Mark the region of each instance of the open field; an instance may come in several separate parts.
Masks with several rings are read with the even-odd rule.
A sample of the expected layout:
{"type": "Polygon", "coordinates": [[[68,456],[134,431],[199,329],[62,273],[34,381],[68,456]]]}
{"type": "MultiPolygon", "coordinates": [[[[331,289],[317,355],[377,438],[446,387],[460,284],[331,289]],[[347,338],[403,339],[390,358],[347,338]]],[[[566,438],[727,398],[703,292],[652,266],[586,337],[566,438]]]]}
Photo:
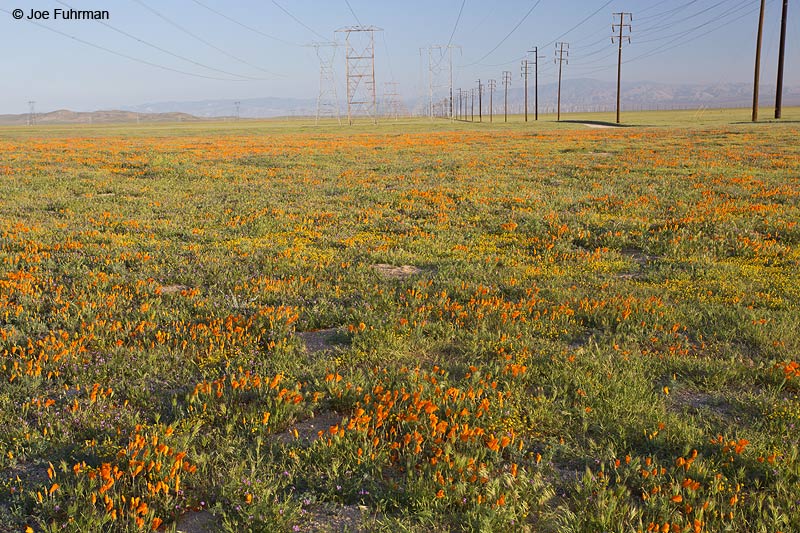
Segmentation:
{"type": "MultiPolygon", "coordinates": [[[[369,125],[312,127],[301,121],[105,127],[0,128],[0,531],[49,531],[529,531],[800,532],[800,109],[790,109],[784,123],[749,125],[747,110],[625,114],[628,128],[596,129],[546,118],[539,123],[478,124],[415,120],[369,125]]],[[[608,121],[605,115],[564,116],[568,120],[608,121]]]]}

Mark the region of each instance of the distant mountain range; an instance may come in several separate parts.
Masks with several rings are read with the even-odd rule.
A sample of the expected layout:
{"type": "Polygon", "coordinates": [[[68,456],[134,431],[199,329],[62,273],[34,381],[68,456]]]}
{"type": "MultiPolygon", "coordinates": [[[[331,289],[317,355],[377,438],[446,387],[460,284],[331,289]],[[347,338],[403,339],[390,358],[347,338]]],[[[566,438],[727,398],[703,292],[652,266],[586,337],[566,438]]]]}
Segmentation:
{"type": "MultiPolygon", "coordinates": [[[[279,97],[265,97],[239,100],[239,116],[243,118],[263,118],[298,115],[299,116],[316,114],[316,99],[283,98],[279,97]]],[[[121,109],[135,112],[148,113],[183,112],[199,117],[211,118],[222,117],[235,117],[237,111],[236,100],[201,100],[203,101],[161,102],[130,106],[125,106],[121,109]]]]}
{"type": "MultiPolygon", "coordinates": [[[[179,112],[159,113],[137,113],[129,111],[113,110],[105,110],[89,112],[78,112],[67,110],[58,110],[45,113],[37,113],[34,118],[36,124],[91,124],[114,123],[149,122],[174,122],[203,120],[189,114],[179,112]]],[[[12,114],[0,115],[0,125],[28,125],[31,119],[30,114],[12,114]]]]}
{"type": "MultiPolygon", "coordinates": [[[[650,82],[623,83],[622,92],[623,106],[629,109],[656,109],[714,107],[746,107],[752,104],[752,84],[741,83],[689,84],[673,84],[650,82]]],[[[601,111],[613,109],[616,101],[616,83],[590,79],[572,79],[562,82],[562,110],[566,112],[575,111],[601,111]]],[[[239,100],[239,113],[242,118],[263,118],[283,116],[305,116],[314,115],[316,111],[316,99],[265,97],[239,100]]],[[[123,107],[130,111],[151,113],[182,112],[201,117],[232,116],[236,114],[236,100],[205,100],[181,102],[163,102],[123,107]]],[[[539,91],[540,110],[546,111],[554,109],[557,99],[557,83],[540,84],[539,91]]],[[[509,93],[509,111],[516,113],[521,111],[525,99],[520,80],[515,79],[509,93]]],[[[427,107],[427,96],[405,98],[404,107],[416,113],[422,113],[427,107]]],[[[800,105],[800,86],[784,87],[784,106],[800,105]]],[[[771,103],[775,92],[774,86],[763,85],[760,89],[764,105],[771,103]]],[[[503,92],[498,86],[493,99],[495,110],[503,110],[503,92]]],[[[529,85],[529,107],[533,108],[534,87],[532,78],[529,85]]],[[[340,102],[341,113],[346,113],[346,106],[343,97],[340,102]]],[[[488,96],[484,93],[484,106],[488,107],[488,96]]]]}
{"type": "MultiPolygon", "coordinates": [[[[42,124],[74,124],[140,122],[169,122],[207,120],[233,120],[237,114],[242,118],[266,118],[288,116],[314,116],[316,111],[316,98],[263,97],[237,100],[227,99],[192,101],[174,101],[125,106],[120,110],[84,112],[61,110],[36,115],[36,122],[42,124]]],[[[739,107],[749,107],[752,102],[752,85],[747,83],[673,84],[650,82],[623,83],[622,92],[623,108],[628,110],[739,107]]],[[[562,83],[562,112],[610,111],[614,109],[616,98],[616,83],[590,79],[569,79],[562,83]]],[[[555,110],[557,95],[557,84],[547,83],[539,86],[540,112],[551,112],[555,110]]],[[[509,90],[509,113],[519,113],[523,110],[524,95],[520,80],[514,79],[509,90]]],[[[428,102],[427,97],[405,98],[404,107],[416,114],[426,113],[428,102]]],[[[784,87],[784,106],[800,106],[800,86],[784,87]]],[[[29,114],[0,115],[0,125],[23,125],[29,122],[29,114]]],[[[774,104],[775,86],[763,85],[760,89],[762,106],[774,104]]],[[[503,91],[499,86],[493,97],[494,112],[498,114],[503,111],[503,91]]],[[[534,83],[529,79],[529,111],[533,112],[534,83]]],[[[484,113],[488,112],[488,95],[484,93],[483,101],[484,113]]],[[[342,114],[346,114],[346,104],[342,99],[340,106],[342,114]]],[[[469,112],[471,102],[467,102],[466,107],[469,112]]]]}

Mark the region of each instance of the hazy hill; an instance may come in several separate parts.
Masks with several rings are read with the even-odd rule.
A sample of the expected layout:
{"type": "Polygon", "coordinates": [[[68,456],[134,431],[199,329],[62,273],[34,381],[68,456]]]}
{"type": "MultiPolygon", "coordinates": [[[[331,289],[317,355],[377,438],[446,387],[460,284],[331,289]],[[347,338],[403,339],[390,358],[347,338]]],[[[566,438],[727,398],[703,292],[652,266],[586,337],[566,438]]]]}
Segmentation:
{"type": "MultiPolygon", "coordinates": [[[[137,113],[129,111],[111,110],[105,110],[89,112],[77,112],[63,109],[45,113],[37,113],[35,118],[36,124],[88,124],[111,123],[152,122],[165,122],[196,121],[202,119],[189,114],[180,112],[158,113],[137,113]]],[[[29,114],[12,114],[0,115],[0,125],[27,125],[30,119],[29,114]]]]}
{"type": "MultiPolygon", "coordinates": [[[[36,122],[42,124],[68,124],[195,121],[211,119],[232,120],[237,110],[236,100],[227,99],[159,102],[124,107],[120,110],[84,112],[61,110],[36,115],[36,122]]],[[[675,84],[648,82],[629,82],[622,85],[623,108],[627,110],[642,109],[665,109],[733,107],[749,107],[752,102],[752,85],[747,83],[675,84]]],[[[614,109],[616,98],[616,83],[591,79],[565,79],[562,85],[562,112],[593,111],[610,111],[614,109]]],[[[263,97],[239,100],[239,113],[242,118],[265,118],[285,116],[314,116],[316,109],[316,100],[312,98],[263,97]]],[[[552,112],[556,107],[557,83],[540,83],[539,90],[540,112],[552,112]]],[[[524,97],[521,79],[513,78],[509,93],[509,113],[520,113],[523,108],[524,97]]],[[[800,106],[800,85],[784,88],[784,106],[800,106]]],[[[407,96],[404,102],[406,108],[413,110],[418,114],[427,108],[427,94],[423,97],[407,96]]],[[[27,114],[0,115],[0,125],[26,125],[29,119],[27,114]]],[[[775,86],[763,85],[760,89],[762,106],[774,105],[775,86]]],[[[503,89],[499,85],[493,97],[495,113],[501,113],[503,108],[503,89]]],[[[529,111],[533,112],[533,79],[529,85],[529,111]]],[[[346,114],[346,104],[341,96],[340,107],[342,114],[346,114]]],[[[488,95],[484,94],[484,113],[488,113],[488,95]]],[[[475,103],[477,115],[477,97],[475,103]]]]}
{"type": "MultiPolygon", "coordinates": [[[[316,110],[316,99],[283,98],[277,97],[265,97],[239,100],[240,118],[260,118],[299,115],[314,115],[316,110]]],[[[131,106],[123,106],[123,109],[136,112],[149,113],[184,112],[195,116],[208,118],[226,116],[236,116],[236,100],[221,99],[219,100],[157,102],[131,106]]]]}
{"type": "MultiPolygon", "coordinates": [[[[748,107],[752,101],[752,85],[747,83],[675,84],[651,82],[632,82],[623,84],[623,105],[628,109],[659,109],[713,107],[748,107]]],[[[580,79],[565,79],[562,85],[562,109],[567,112],[574,111],[611,110],[616,103],[616,83],[584,78],[580,79]]],[[[316,102],[315,98],[295,98],[266,97],[239,100],[239,115],[244,118],[264,118],[282,116],[309,116],[315,114],[316,102]]],[[[160,102],[122,107],[129,111],[148,113],[181,112],[207,118],[236,115],[236,100],[230,99],[209,100],[198,101],[180,101],[160,102]]],[[[556,103],[557,84],[540,82],[539,91],[540,109],[553,109],[556,103]]],[[[521,79],[515,77],[509,90],[509,111],[517,113],[522,109],[524,98],[521,79]]],[[[424,96],[413,95],[414,86],[409,85],[400,89],[405,91],[405,107],[419,112],[427,107],[427,90],[424,96]]],[[[800,87],[786,87],[784,93],[784,105],[800,105],[800,87]]],[[[774,101],[775,86],[763,85],[761,91],[763,104],[768,105],[774,101]]],[[[495,110],[501,110],[503,103],[503,90],[499,84],[494,96],[495,110]]],[[[533,105],[533,80],[531,76],[529,89],[531,110],[533,105]]],[[[340,93],[340,107],[342,114],[347,113],[344,98],[340,93]]],[[[488,100],[487,95],[483,101],[486,109],[488,100]]]]}

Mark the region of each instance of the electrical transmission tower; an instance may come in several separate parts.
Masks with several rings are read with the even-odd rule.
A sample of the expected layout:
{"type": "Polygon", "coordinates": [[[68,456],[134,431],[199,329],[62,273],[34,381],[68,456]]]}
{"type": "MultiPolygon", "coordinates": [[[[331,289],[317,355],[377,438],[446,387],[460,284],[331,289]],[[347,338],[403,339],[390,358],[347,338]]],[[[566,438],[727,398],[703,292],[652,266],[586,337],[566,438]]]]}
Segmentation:
{"type": "Polygon", "coordinates": [[[488,81],[489,103],[489,115],[490,123],[493,122],[493,94],[496,88],[496,80],[490,79],[488,81]]]}
{"type": "Polygon", "coordinates": [[[383,30],[374,26],[366,26],[359,25],[342,28],[335,32],[345,34],[348,122],[352,125],[355,116],[367,116],[372,118],[373,123],[377,123],[377,103],[375,79],[375,57],[374,32],[383,30]]]}
{"type": "Polygon", "coordinates": [[[400,116],[405,114],[398,90],[399,82],[386,82],[384,85],[383,101],[384,105],[383,115],[394,118],[396,121],[400,116]]]}
{"type": "Polygon", "coordinates": [[[240,119],[240,106],[241,102],[240,101],[236,101],[234,102],[235,108],[235,120],[238,122],[240,119]]]}
{"type": "MultiPolygon", "coordinates": [[[[538,120],[538,67],[539,59],[544,59],[544,56],[538,56],[538,47],[534,47],[534,48],[528,52],[533,54],[534,72],[534,84],[535,88],[534,103],[534,108],[535,120],[539,121],[538,120]]],[[[527,104],[526,106],[526,121],[527,119],[527,104]]],[[[527,86],[526,88],[526,99],[527,97],[527,86]]]]}
{"type": "Polygon", "coordinates": [[[30,101],[28,102],[29,106],[28,125],[29,126],[34,126],[36,121],[35,105],[36,101],[30,101]]]}
{"type": "Polygon", "coordinates": [[[511,71],[503,71],[504,98],[504,122],[507,122],[508,108],[508,88],[510,84],[512,75],[511,71]]]}
{"type": "Polygon", "coordinates": [[[556,54],[555,61],[558,65],[558,69],[559,73],[558,76],[557,117],[557,121],[560,121],[561,103],[561,91],[562,71],[562,67],[565,62],[568,64],[568,59],[569,51],[568,53],[569,44],[565,42],[556,43],[556,54]]]}
{"type": "Polygon", "coordinates": [[[320,64],[319,91],[317,102],[315,124],[318,124],[321,117],[327,117],[336,118],[339,124],[341,124],[341,119],[336,84],[335,72],[334,67],[337,49],[339,45],[335,42],[315,42],[310,45],[314,48],[320,64]]]}
{"type": "Polygon", "coordinates": [[[616,34],[617,30],[619,35],[612,35],[612,43],[618,43],[618,62],[617,85],[616,118],[616,123],[620,124],[621,92],[621,70],[623,42],[627,40],[627,43],[630,44],[631,40],[630,34],[632,30],[632,14],[627,12],[613,13],[614,17],[619,17],[619,23],[612,24],[612,32],[616,34]],[[624,23],[627,17],[628,23],[624,23]],[[625,32],[627,29],[627,35],[625,32]]]}
{"type": "Polygon", "coordinates": [[[420,54],[426,51],[428,67],[428,101],[429,115],[433,118],[433,109],[434,101],[438,100],[443,89],[446,89],[446,97],[449,109],[446,114],[452,119],[454,118],[453,60],[453,49],[461,50],[460,45],[449,45],[430,45],[426,48],[420,48],[420,54]],[[443,80],[445,72],[447,73],[447,79],[443,80]]]}

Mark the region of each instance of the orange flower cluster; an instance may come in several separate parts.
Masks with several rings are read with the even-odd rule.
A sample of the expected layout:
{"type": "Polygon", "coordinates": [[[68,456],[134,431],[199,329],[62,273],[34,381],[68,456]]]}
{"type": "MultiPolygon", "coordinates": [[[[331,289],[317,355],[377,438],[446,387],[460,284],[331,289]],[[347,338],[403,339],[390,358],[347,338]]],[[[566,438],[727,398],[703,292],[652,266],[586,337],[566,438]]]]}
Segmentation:
{"type": "Polygon", "coordinates": [[[140,530],[148,526],[156,531],[164,521],[156,515],[156,508],[163,512],[170,512],[169,506],[180,493],[182,485],[182,476],[189,477],[196,473],[198,467],[186,459],[187,453],[170,445],[170,438],[175,430],[171,427],[146,429],[139,425],[125,447],[118,450],[111,462],[104,462],[95,467],[88,465],[86,461],[74,464],[72,470],[78,481],[78,488],[74,489],[80,496],[88,498],[88,508],[108,516],[112,521],[123,520],[131,522],[140,530]],[[82,480],[89,485],[87,489],[79,490],[83,485],[82,480]]]}
{"type": "Polygon", "coordinates": [[[782,371],[786,380],[790,380],[800,378],[800,363],[796,361],[789,361],[785,362],[776,364],[776,369],[782,371]]]}
{"type": "Polygon", "coordinates": [[[428,372],[419,369],[401,371],[404,386],[394,386],[395,378],[384,371],[376,376],[377,383],[368,391],[338,381],[331,375],[327,383],[332,398],[351,396],[356,400],[352,416],[319,435],[331,446],[347,442],[357,443],[359,460],[381,461],[385,459],[387,467],[395,468],[409,476],[429,479],[434,490],[430,497],[442,498],[471,495],[472,503],[503,505],[507,499],[501,496],[490,498],[486,488],[490,481],[508,475],[515,479],[520,470],[518,465],[505,462],[512,444],[523,447],[513,428],[503,428],[502,409],[510,395],[507,385],[525,370],[515,365],[516,374],[511,370],[496,376],[481,373],[476,367],[471,367],[466,385],[458,387],[448,384],[448,374],[437,367],[428,372]]]}

